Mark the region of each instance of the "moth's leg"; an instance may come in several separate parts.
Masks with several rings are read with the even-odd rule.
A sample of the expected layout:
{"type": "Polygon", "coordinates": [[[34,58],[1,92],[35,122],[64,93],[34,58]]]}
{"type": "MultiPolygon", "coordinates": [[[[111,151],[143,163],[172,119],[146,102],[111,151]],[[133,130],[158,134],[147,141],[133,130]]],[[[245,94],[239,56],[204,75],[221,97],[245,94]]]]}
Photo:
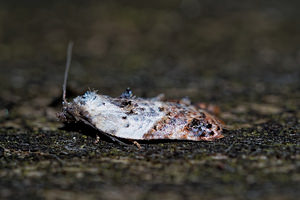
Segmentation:
{"type": "Polygon", "coordinates": [[[96,139],[94,140],[94,144],[98,144],[100,140],[100,136],[98,135],[96,135],[96,139]]]}
{"type": "MultiPolygon", "coordinates": [[[[128,146],[129,145],[123,142],[117,138],[110,135],[106,133],[102,132],[102,134],[104,134],[106,136],[112,140],[110,141],[112,141],[119,144],[120,145],[128,146]]],[[[95,144],[96,144],[100,141],[100,137],[101,136],[97,135],[95,140],[94,143],[95,144]]]]}
{"type": "Polygon", "coordinates": [[[135,145],[140,149],[142,149],[141,145],[136,141],[133,141],[134,146],[135,145]]]}
{"type": "Polygon", "coordinates": [[[108,134],[105,135],[108,136],[112,141],[117,143],[121,145],[127,146],[129,145],[125,143],[115,137],[111,136],[108,134]]]}

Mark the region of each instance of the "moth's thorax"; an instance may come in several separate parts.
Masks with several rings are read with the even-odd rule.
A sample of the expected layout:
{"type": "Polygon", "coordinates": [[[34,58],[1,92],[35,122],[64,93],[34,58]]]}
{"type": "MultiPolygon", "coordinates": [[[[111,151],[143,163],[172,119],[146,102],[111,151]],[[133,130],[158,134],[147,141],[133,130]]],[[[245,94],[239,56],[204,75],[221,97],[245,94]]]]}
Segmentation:
{"type": "Polygon", "coordinates": [[[76,98],[72,102],[67,104],[63,113],[67,113],[72,116],[75,120],[80,119],[86,120],[93,126],[100,131],[104,132],[117,137],[136,140],[167,139],[192,140],[198,141],[201,140],[210,140],[223,137],[221,124],[212,116],[203,110],[200,110],[193,106],[174,102],[165,102],[152,99],[132,98],[113,98],[103,95],[99,95],[94,92],[88,92],[83,95],[76,98]]]}

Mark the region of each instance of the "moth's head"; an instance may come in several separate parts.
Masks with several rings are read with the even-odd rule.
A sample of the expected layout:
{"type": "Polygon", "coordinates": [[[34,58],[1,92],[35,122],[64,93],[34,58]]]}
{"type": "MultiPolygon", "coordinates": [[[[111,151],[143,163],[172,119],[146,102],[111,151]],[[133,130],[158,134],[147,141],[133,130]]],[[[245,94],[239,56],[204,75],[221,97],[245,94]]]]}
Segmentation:
{"type": "Polygon", "coordinates": [[[77,121],[76,119],[79,114],[79,109],[77,105],[73,103],[70,103],[64,100],[63,105],[61,112],[57,113],[57,117],[59,120],[59,121],[68,123],[71,122],[77,121]]]}
{"type": "Polygon", "coordinates": [[[57,115],[58,120],[62,122],[68,122],[71,116],[69,115],[71,114],[68,114],[69,107],[68,104],[70,104],[66,101],[63,101],[62,105],[63,105],[61,112],[58,112],[57,115]]]}
{"type": "Polygon", "coordinates": [[[82,120],[80,119],[85,119],[89,117],[89,115],[87,111],[86,110],[87,107],[94,107],[98,105],[99,103],[98,98],[99,100],[98,95],[94,92],[89,91],[82,95],[75,98],[70,102],[66,101],[65,99],[62,103],[62,111],[57,114],[57,116],[60,121],[69,123],[70,122],[76,122],[82,120]]]}

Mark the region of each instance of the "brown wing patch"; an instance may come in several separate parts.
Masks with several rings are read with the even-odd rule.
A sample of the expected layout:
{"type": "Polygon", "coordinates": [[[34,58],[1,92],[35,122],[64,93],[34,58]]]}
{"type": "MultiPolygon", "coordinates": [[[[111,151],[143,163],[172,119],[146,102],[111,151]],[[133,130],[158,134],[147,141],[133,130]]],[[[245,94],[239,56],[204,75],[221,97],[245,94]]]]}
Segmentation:
{"type": "Polygon", "coordinates": [[[223,137],[222,132],[222,127],[216,118],[206,112],[202,110],[197,110],[196,107],[183,105],[179,103],[173,102],[168,102],[163,110],[166,114],[162,119],[155,124],[151,130],[144,134],[143,138],[148,140],[155,139],[168,139],[189,140],[193,140],[197,141],[204,140],[212,140],[223,137]]]}

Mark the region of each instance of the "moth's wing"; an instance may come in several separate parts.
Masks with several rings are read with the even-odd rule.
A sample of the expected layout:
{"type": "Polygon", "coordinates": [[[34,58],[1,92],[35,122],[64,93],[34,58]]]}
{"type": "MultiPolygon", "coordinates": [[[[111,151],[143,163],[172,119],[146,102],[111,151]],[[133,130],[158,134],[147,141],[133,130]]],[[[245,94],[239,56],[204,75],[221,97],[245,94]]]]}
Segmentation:
{"type": "Polygon", "coordinates": [[[112,140],[113,141],[123,145],[128,145],[117,138],[113,136],[98,129],[94,124],[90,122],[86,119],[80,116],[74,116],[74,118],[75,118],[79,121],[80,121],[96,130],[97,131],[101,134],[105,135],[106,136],[112,140]]]}
{"type": "Polygon", "coordinates": [[[149,139],[147,140],[156,139],[165,139],[188,140],[200,141],[203,140],[210,141],[215,139],[222,138],[222,127],[216,119],[216,118],[211,115],[203,110],[199,110],[193,106],[188,106],[181,104],[168,103],[169,111],[164,118],[156,124],[155,128],[154,128],[144,135],[144,139],[149,139]]]}

